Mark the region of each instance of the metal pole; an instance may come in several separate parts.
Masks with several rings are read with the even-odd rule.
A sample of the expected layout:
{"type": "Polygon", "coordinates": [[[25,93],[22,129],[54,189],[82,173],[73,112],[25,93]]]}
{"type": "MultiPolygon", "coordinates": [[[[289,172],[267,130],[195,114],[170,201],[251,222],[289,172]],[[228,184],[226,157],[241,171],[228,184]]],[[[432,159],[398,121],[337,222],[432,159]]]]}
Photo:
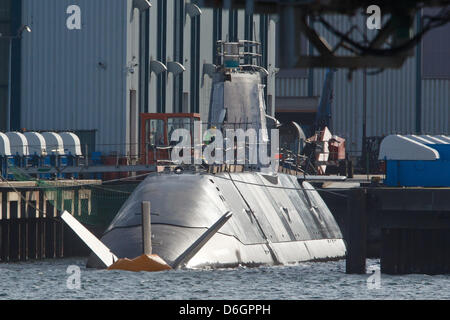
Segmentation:
{"type": "Polygon", "coordinates": [[[149,201],[143,201],[141,205],[142,221],[142,232],[143,254],[150,255],[152,254],[151,231],[151,212],[150,208],[151,206],[149,201]]]}
{"type": "Polygon", "coordinates": [[[7,111],[6,118],[6,131],[11,131],[10,122],[11,115],[10,117],[11,111],[11,89],[12,69],[12,38],[9,38],[9,63],[8,68],[9,66],[8,73],[9,71],[8,78],[8,101],[7,108],[6,113],[7,111]]]}
{"type": "Polygon", "coordinates": [[[362,157],[366,167],[365,169],[368,180],[369,175],[368,160],[368,156],[366,140],[367,140],[367,121],[366,123],[367,117],[367,78],[366,69],[364,69],[363,72],[363,126],[362,153],[362,157]]]}
{"type": "MultiPolygon", "coordinates": [[[[365,161],[367,180],[369,180],[369,158],[367,147],[367,69],[364,69],[363,72],[363,156],[365,160],[365,161]]],[[[365,29],[365,34],[367,38],[367,29],[365,29]]]]}
{"type": "MultiPolygon", "coordinates": [[[[417,46],[416,53],[416,99],[415,122],[416,120],[415,126],[415,130],[416,134],[421,134],[422,130],[421,124],[422,112],[422,71],[421,67],[422,59],[421,44],[421,40],[417,46]]],[[[422,28],[422,18],[420,10],[416,15],[417,27],[417,32],[420,32],[422,28]]]]}
{"type": "Polygon", "coordinates": [[[85,144],[85,165],[86,167],[89,166],[89,157],[88,150],[88,146],[89,145],[85,144]]]}

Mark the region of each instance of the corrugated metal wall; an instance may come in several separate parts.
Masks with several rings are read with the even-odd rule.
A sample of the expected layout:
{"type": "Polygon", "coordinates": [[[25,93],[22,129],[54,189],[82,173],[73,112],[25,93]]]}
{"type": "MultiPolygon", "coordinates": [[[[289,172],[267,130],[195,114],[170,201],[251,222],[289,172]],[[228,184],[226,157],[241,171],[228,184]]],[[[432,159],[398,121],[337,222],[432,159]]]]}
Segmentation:
{"type": "MultiPolygon", "coordinates": [[[[0,42],[0,130],[6,130],[6,119],[8,99],[9,66],[9,41],[2,39],[0,42]]],[[[5,35],[9,35],[11,32],[11,4],[12,0],[6,1],[0,1],[0,34],[5,35]]]]}
{"type": "MultiPolygon", "coordinates": [[[[366,77],[367,83],[366,110],[367,136],[380,136],[395,133],[415,133],[416,127],[416,71],[417,62],[414,56],[407,60],[402,68],[386,70],[376,75],[366,77]]],[[[334,84],[334,98],[332,106],[332,132],[346,138],[348,150],[357,156],[362,150],[364,103],[364,75],[362,71],[353,72],[351,82],[348,78],[348,70],[337,70],[334,84]]],[[[421,116],[422,132],[432,134],[449,133],[450,114],[450,80],[422,80],[422,111],[421,116]]],[[[308,77],[276,78],[276,96],[283,97],[308,96],[308,77]]],[[[348,30],[353,23],[365,31],[365,18],[361,17],[350,18],[339,16],[329,16],[325,18],[334,26],[342,31],[348,30]]],[[[325,71],[321,69],[314,69],[313,76],[313,96],[320,96],[325,76],[325,71]]],[[[325,28],[316,23],[315,28],[333,47],[337,41],[325,28]]],[[[371,31],[367,29],[367,37],[371,37],[371,31]]],[[[338,54],[346,54],[340,49],[338,54]]],[[[353,36],[358,39],[356,32],[353,36]]]]}
{"type": "Polygon", "coordinates": [[[23,39],[22,56],[22,102],[21,125],[28,130],[87,130],[96,129],[98,149],[106,152],[115,150],[127,143],[128,113],[129,102],[127,93],[130,88],[136,87],[136,81],[130,75],[128,68],[132,62],[129,58],[134,55],[138,57],[132,44],[137,42],[137,37],[130,37],[133,32],[130,9],[132,0],[80,0],[75,3],[82,9],[81,14],[82,30],[69,30],[66,25],[66,21],[69,16],[65,10],[75,2],[68,0],[23,0],[23,23],[32,26],[32,36],[23,39]]]}
{"type": "Polygon", "coordinates": [[[421,124],[423,133],[428,134],[450,134],[450,80],[434,79],[435,80],[425,79],[422,82],[422,119],[421,124]]]}

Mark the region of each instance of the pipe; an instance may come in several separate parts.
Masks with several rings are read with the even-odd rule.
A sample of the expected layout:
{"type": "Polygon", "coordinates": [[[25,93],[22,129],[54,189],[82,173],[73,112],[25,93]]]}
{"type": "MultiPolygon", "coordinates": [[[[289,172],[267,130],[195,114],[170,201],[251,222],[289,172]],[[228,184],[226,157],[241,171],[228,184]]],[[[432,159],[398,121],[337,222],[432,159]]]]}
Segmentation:
{"type": "Polygon", "coordinates": [[[151,232],[151,205],[149,201],[143,201],[141,205],[142,219],[142,230],[143,254],[147,255],[151,255],[152,253],[151,232]]]}

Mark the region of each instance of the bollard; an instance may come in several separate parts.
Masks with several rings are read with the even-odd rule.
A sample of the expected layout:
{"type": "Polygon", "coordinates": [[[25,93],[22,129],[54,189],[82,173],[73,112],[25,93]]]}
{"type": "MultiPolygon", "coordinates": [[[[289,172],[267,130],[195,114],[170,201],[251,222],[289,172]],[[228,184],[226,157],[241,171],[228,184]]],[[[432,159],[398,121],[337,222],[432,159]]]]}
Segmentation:
{"type": "Polygon", "coordinates": [[[146,201],[143,201],[141,205],[142,221],[142,232],[143,254],[150,255],[152,254],[151,231],[151,212],[150,208],[151,208],[150,202],[146,201]]]}
{"type": "Polygon", "coordinates": [[[364,274],[366,273],[367,229],[366,195],[366,190],[362,189],[353,189],[348,193],[347,208],[347,240],[346,274],[364,274]]]}

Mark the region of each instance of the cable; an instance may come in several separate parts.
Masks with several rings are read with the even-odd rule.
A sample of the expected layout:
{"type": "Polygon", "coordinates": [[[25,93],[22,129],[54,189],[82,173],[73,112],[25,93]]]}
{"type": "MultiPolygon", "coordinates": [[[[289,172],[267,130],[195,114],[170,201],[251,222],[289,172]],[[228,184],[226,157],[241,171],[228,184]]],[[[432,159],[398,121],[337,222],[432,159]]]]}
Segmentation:
{"type": "MultiPolygon", "coordinates": [[[[337,190],[349,190],[354,188],[300,188],[292,187],[274,186],[256,183],[243,181],[239,180],[236,180],[230,177],[230,178],[223,176],[214,175],[214,177],[221,179],[232,181],[234,183],[240,183],[245,184],[262,187],[272,188],[276,189],[289,190],[304,191],[302,190],[311,191],[318,191],[318,190],[331,193],[338,196],[347,197],[346,195],[342,195],[331,191],[332,190],[336,191],[337,190]]],[[[360,189],[364,189],[368,187],[360,187],[360,189]]]]}

